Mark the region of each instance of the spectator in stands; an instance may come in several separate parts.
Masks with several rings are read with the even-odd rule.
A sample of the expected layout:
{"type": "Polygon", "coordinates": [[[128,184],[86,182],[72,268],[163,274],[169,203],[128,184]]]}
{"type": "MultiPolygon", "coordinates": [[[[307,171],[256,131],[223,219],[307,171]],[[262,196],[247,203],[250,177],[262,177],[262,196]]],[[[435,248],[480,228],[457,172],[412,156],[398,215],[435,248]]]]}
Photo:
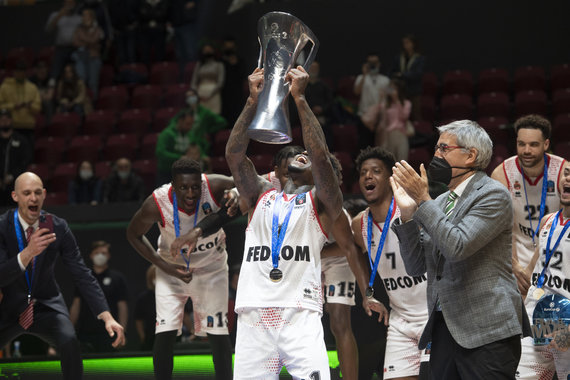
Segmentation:
{"type": "Polygon", "coordinates": [[[102,180],[96,176],[93,164],[88,161],[82,161],[78,166],[76,177],[69,182],[68,192],[69,204],[80,204],[87,203],[93,205],[100,203],[102,198],[102,180]]]}
{"type": "Polygon", "coordinates": [[[117,55],[117,67],[123,64],[132,63],[136,61],[136,35],[137,21],[136,12],[138,0],[123,0],[121,1],[108,1],[107,3],[110,20],[113,32],[113,39],[117,55]]]}
{"type": "Polygon", "coordinates": [[[333,93],[329,86],[320,79],[320,63],[316,61],[311,64],[308,71],[309,75],[309,82],[306,87],[305,94],[306,99],[314,114],[317,118],[323,129],[329,150],[334,150],[333,143],[333,136],[331,126],[333,99],[333,93]]]}
{"type": "Polygon", "coordinates": [[[82,22],[76,29],[73,38],[73,43],[77,50],[72,54],[76,64],[76,71],[79,77],[87,84],[93,95],[93,99],[97,99],[99,83],[99,78],[102,64],[101,55],[101,42],[104,36],[102,28],[98,26],[95,16],[95,11],[90,8],[84,8],[81,13],[82,15],[82,22]]]}
{"type": "Polygon", "coordinates": [[[203,173],[208,174],[212,173],[210,157],[203,153],[201,147],[195,143],[191,143],[188,148],[186,152],[185,156],[194,160],[200,163],[200,166],[203,173]]]}
{"type": "Polygon", "coordinates": [[[152,265],[146,270],[146,283],[147,289],[139,294],[136,301],[134,315],[136,331],[140,342],[140,349],[144,351],[151,351],[153,347],[155,334],[156,316],[155,283],[156,285],[156,267],[152,265]]]}
{"type": "Polygon", "coordinates": [[[169,21],[174,30],[174,37],[176,54],[180,67],[181,79],[184,74],[184,70],[186,63],[197,60],[198,32],[197,22],[198,20],[198,0],[170,0],[170,4],[169,21]]]}
{"type": "Polygon", "coordinates": [[[27,79],[27,65],[23,60],[17,63],[13,73],[13,77],[6,78],[0,86],[0,108],[11,110],[12,122],[13,128],[26,136],[32,145],[33,141],[34,130],[36,125],[36,115],[41,111],[41,100],[39,91],[36,85],[31,82],[27,79]]]}
{"type": "Polygon", "coordinates": [[[144,183],[141,177],[133,171],[131,161],[127,158],[119,158],[115,163],[113,170],[105,182],[104,187],[104,194],[103,199],[105,203],[118,202],[141,201],[145,198],[145,192],[146,194],[144,183]]]}
{"type": "Polygon", "coordinates": [[[409,119],[412,105],[406,95],[404,82],[400,80],[395,79],[390,82],[386,97],[376,106],[370,108],[361,118],[364,124],[371,129],[375,136],[375,145],[383,148],[393,153],[397,161],[408,159],[409,147],[408,137],[414,135],[414,129],[409,119]]]}
{"type": "Polygon", "coordinates": [[[191,83],[191,88],[195,90],[199,97],[201,105],[209,109],[216,114],[221,114],[222,106],[222,102],[221,91],[225,82],[225,70],[224,65],[216,56],[216,50],[212,44],[207,43],[202,46],[200,53],[200,58],[193,72],[191,83]]]}
{"type": "Polygon", "coordinates": [[[27,166],[32,162],[33,150],[27,138],[13,130],[11,112],[6,109],[0,109],[0,206],[12,205],[11,194],[14,188],[14,181],[20,174],[24,172],[27,166]]]}
{"type": "Polygon", "coordinates": [[[416,37],[412,34],[408,34],[402,38],[402,50],[400,54],[395,57],[392,69],[392,76],[403,80],[412,104],[412,120],[421,120],[421,115],[420,102],[422,90],[422,78],[425,67],[426,58],[418,52],[418,45],[416,37]]]}
{"type": "Polygon", "coordinates": [[[209,153],[209,145],[207,135],[225,127],[226,123],[225,119],[198,105],[196,108],[189,108],[182,111],[174,117],[173,117],[168,125],[159,135],[156,148],[156,156],[158,161],[157,184],[160,185],[171,181],[171,167],[174,161],[187,154],[192,154],[191,144],[194,143],[200,146],[202,152],[209,153]]]}
{"type": "Polygon", "coordinates": [[[55,90],[54,86],[50,85],[49,70],[47,63],[42,60],[36,62],[34,69],[34,74],[30,77],[30,81],[36,85],[40,94],[41,104],[41,109],[46,119],[46,123],[49,123],[54,112],[54,100],[55,90]]]}
{"type": "Polygon", "coordinates": [[[60,77],[61,73],[66,62],[70,59],[71,55],[75,49],[73,45],[73,38],[76,27],[81,23],[82,17],[78,14],[75,0],[64,0],[62,8],[58,11],[52,12],[48,19],[46,26],[46,30],[55,34],[55,50],[52,63],[50,78],[54,87],[56,79],[60,77]]]}
{"type": "MultiPolygon", "coordinates": [[[[110,268],[109,261],[111,259],[110,244],[104,240],[93,241],[89,257],[93,264],[92,273],[102,289],[112,315],[126,331],[128,320],[128,299],[127,282],[123,274],[116,270],[110,268]]],[[[112,339],[106,331],[104,327],[90,311],[88,305],[76,287],[74,298],[70,310],[70,317],[71,321],[76,328],[78,338],[84,352],[105,352],[111,350],[112,339]]]]}
{"type": "Polygon", "coordinates": [[[138,0],[137,12],[138,14],[138,36],[140,51],[142,55],[141,60],[148,65],[151,61],[151,53],[154,47],[154,61],[162,61],[164,58],[166,38],[166,24],[168,17],[169,5],[168,0],[138,0]]]}
{"type": "Polygon", "coordinates": [[[69,63],[65,66],[62,75],[58,83],[56,91],[56,96],[57,112],[77,112],[81,117],[90,112],[92,107],[91,102],[87,95],[85,83],[78,77],[73,64],[69,63]]]}
{"type": "Polygon", "coordinates": [[[234,124],[242,110],[241,105],[245,103],[244,80],[247,76],[242,62],[238,55],[238,50],[236,42],[233,38],[226,38],[222,44],[222,60],[224,64],[225,74],[225,79],[222,91],[222,116],[232,125],[234,124]]]}

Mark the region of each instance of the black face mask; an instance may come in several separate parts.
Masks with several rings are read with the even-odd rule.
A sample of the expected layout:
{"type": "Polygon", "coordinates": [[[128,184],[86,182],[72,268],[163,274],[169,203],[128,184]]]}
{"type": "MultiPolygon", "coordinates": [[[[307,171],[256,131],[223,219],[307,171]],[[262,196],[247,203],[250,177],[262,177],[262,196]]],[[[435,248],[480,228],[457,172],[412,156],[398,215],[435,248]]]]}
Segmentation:
{"type": "Polygon", "coordinates": [[[470,167],[453,167],[443,158],[438,157],[434,156],[428,167],[428,176],[431,181],[440,182],[448,186],[452,179],[453,179],[466,174],[474,170],[474,168],[470,167]],[[452,168],[464,169],[468,169],[463,173],[459,174],[455,176],[452,176],[452,168]]]}

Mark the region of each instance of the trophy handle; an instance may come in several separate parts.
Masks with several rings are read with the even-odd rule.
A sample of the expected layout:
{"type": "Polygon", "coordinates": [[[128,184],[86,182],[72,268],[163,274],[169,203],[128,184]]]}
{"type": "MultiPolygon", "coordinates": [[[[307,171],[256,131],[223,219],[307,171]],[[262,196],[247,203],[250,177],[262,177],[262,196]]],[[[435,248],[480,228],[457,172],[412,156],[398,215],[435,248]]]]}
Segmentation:
{"type": "Polygon", "coordinates": [[[261,40],[259,36],[258,35],[259,50],[259,54],[257,66],[259,68],[263,68],[262,61],[263,63],[263,48],[261,40]]]}
{"type": "Polygon", "coordinates": [[[307,41],[312,43],[312,47],[305,61],[302,65],[305,70],[308,71],[310,66],[314,60],[318,51],[319,43],[318,39],[314,36],[308,35],[307,37],[307,41]]]}

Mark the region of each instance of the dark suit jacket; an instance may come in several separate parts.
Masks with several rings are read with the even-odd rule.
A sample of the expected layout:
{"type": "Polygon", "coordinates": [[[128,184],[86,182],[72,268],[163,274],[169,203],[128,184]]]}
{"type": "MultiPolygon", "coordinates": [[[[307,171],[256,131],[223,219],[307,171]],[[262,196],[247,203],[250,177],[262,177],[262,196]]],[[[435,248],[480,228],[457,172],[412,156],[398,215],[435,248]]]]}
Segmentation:
{"type": "MultiPolygon", "coordinates": [[[[98,283],[84,263],[75,239],[65,220],[53,215],[53,222],[56,241],[50,244],[45,251],[36,257],[35,272],[32,284],[32,298],[54,310],[68,315],[68,310],[55,278],[54,269],[57,258],[60,257],[71,275],[77,287],[89,304],[91,311],[96,315],[109,309],[103,293],[98,283]]],[[[18,263],[17,255],[20,251],[16,235],[14,221],[14,210],[12,209],[0,216],[0,285],[3,297],[0,303],[0,329],[17,321],[20,314],[27,306],[28,287],[25,276],[18,263]]],[[[22,229],[22,237],[26,236],[22,229]]],[[[30,263],[28,268],[32,268],[30,263]]]]}
{"type": "MultiPolygon", "coordinates": [[[[461,346],[469,349],[521,334],[526,316],[523,312],[522,300],[512,271],[511,260],[512,250],[511,245],[513,216],[511,198],[506,188],[482,172],[477,172],[456,202],[454,210],[449,219],[445,215],[444,208],[449,192],[445,192],[435,200],[424,202],[414,214],[413,221],[393,227],[399,239],[401,252],[407,271],[410,275],[420,275],[427,271],[428,279],[427,295],[429,310],[433,310],[438,296],[440,301],[445,322],[455,341],[461,346]]],[[[431,340],[432,313],[420,342],[420,349],[431,340]]]]}

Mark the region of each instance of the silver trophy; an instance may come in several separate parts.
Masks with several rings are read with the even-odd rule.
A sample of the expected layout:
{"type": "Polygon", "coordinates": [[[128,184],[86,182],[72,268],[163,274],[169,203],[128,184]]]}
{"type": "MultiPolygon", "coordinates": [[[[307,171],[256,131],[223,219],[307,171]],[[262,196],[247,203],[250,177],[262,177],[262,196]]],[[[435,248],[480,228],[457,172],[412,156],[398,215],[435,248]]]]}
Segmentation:
{"type": "Polygon", "coordinates": [[[258,63],[258,67],[264,68],[264,87],[259,95],[256,114],[248,130],[248,136],[252,139],[260,142],[274,144],[285,144],[292,141],[287,99],[290,89],[290,85],[285,79],[287,72],[295,65],[302,56],[306,55],[304,62],[300,64],[307,70],[314,59],[318,50],[319,42],[315,35],[301,20],[290,14],[282,12],[270,12],[261,17],[258,22],[258,38],[260,46],[260,53],[258,63]],[[309,42],[313,45],[307,54],[305,47],[309,42]]]}

